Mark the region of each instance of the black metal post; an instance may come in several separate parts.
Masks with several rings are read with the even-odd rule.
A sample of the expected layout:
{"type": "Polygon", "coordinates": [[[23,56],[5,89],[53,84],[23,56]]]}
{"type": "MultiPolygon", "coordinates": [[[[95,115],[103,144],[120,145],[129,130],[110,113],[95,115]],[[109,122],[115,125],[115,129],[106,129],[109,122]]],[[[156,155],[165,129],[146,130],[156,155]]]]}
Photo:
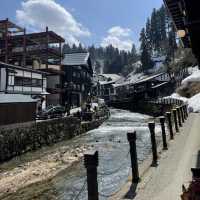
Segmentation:
{"type": "Polygon", "coordinates": [[[181,106],[180,109],[182,122],[183,124],[185,120],[184,121],[184,117],[183,106],[181,106]]]}
{"type": "Polygon", "coordinates": [[[166,136],[165,127],[165,118],[163,115],[161,118],[160,116],[160,121],[162,132],[163,147],[163,150],[167,150],[168,149],[166,136]]]}
{"type": "Polygon", "coordinates": [[[134,133],[127,133],[127,138],[129,142],[130,148],[131,165],[132,167],[132,183],[138,183],[140,178],[139,177],[138,162],[137,155],[136,140],[137,139],[136,132],[132,132],[134,133]]]}
{"type": "Polygon", "coordinates": [[[154,166],[154,167],[158,165],[157,160],[158,160],[157,149],[157,145],[155,135],[155,123],[153,122],[149,122],[151,123],[148,123],[149,128],[151,137],[152,149],[152,153],[153,157],[152,166],[154,166]]]}
{"type": "Polygon", "coordinates": [[[172,126],[171,113],[172,112],[166,112],[167,117],[168,121],[168,123],[170,134],[170,139],[173,140],[174,138],[173,130],[172,126]]]}
{"type": "Polygon", "coordinates": [[[92,151],[85,154],[84,155],[84,164],[86,168],[87,172],[87,180],[88,196],[88,200],[98,200],[98,183],[97,176],[98,158],[98,151],[92,151]]]}
{"type": "Polygon", "coordinates": [[[188,108],[186,104],[185,107],[186,116],[188,119],[188,108]]]}
{"type": "Polygon", "coordinates": [[[182,127],[181,115],[180,108],[181,107],[176,107],[178,116],[178,122],[180,127],[182,127]]]}
{"type": "Polygon", "coordinates": [[[175,126],[176,132],[179,132],[178,122],[177,117],[177,110],[175,109],[173,109],[173,113],[175,126]]]}
{"type": "Polygon", "coordinates": [[[188,118],[187,113],[187,106],[185,104],[183,108],[184,110],[184,114],[185,120],[187,120],[187,116],[188,118]]]}

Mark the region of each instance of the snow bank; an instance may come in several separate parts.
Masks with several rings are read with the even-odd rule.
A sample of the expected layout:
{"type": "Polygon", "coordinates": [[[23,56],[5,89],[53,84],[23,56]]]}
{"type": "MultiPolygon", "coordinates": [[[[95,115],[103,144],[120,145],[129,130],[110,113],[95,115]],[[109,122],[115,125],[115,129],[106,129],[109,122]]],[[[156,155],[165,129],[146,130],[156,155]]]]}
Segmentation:
{"type": "Polygon", "coordinates": [[[181,100],[186,103],[188,102],[188,98],[180,96],[179,94],[175,93],[173,93],[170,97],[174,99],[175,99],[181,100]]]}
{"type": "Polygon", "coordinates": [[[189,75],[190,74],[194,73],[199,70],[198,66],[194,66],[196,67],[189,67],[188,70],[189,75]]]}
{"type": "Polygon", "coordinates": [[[193,111],[194,112],[200,112],[200,93],[194,96],[188,100],[188,109],[193,111]]]}
{"type": "Polygon", "coordinates": [[[182,81],[182,85],[185,85],[183,86],[187,85],[192,82],[200,82],[200,70],[198,69],[194,69],[194,71],[192,71],[192,74],[182,81]]]}
{"type": "Polygon", "coordinates": [[[179,94],[175,93],[174,92],[171,96],[165,97],[165,99],[170,98],[181,100],[185,102],[187,105],[188,103],[188,110],[194,112],[200,112],[200,93],[199,93],[196,95],[190,98],[189,99],[185,97],[181,97],[179,94]]]}

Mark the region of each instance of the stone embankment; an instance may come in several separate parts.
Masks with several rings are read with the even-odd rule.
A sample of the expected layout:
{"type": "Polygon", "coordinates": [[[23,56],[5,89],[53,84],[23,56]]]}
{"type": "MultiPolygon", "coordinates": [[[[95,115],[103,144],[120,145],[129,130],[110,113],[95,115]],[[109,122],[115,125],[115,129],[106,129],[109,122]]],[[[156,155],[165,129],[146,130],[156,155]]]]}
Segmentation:
{"type": "MultiPolygon", "coordinates": [[[[75,163],[80,161],[86,151],[90,150],[93,146],[87,145],[77,144],[70,141],[71,138],[78,136],[101,125],[108,117],[108,112],[103,112],[98,117],[98,119],[93,119],[93,121],[82,122],[78,119],[74,117],[48,120],[35,123],[23,124],[6,127],[0,130],[1,140],[0,149],[1,159],[10,159],[9,161],[0,164],[0,199],[10,200],[13,199],[22,199],[20,195],[18,197],[17,192],[30,187],[34,184],[42,182],[48,183],[54,177],[73,166],[75,163]],[[26,152],[27,153],[21,156],[16,156],[21,154],[26,152]],[[13,159],[9,158],[14,157],[13,159]]],[[[32,196],[27,196],[23,199],[32,199],[32,196]]],[[[34,193],[40,192],[39,187],[34,193]]]]}
{"type": "Polygon", "coordinates": [[[86,122],[82,122],[78,118],[74,117],[70,117],[55,119],[48,120],[37,122],[26,123],[24,124],[12,125],[5,127],[0,127],[0,162],[8,160],[14,157],[30,151],[36,150],[44,146],[49,146],[61,141],[70,139],[76,136],[84,133],[88,131],[96,128],[102,124],[104,120],[109,116],[105,112],[105,115],[91,121],[86,122]]]}

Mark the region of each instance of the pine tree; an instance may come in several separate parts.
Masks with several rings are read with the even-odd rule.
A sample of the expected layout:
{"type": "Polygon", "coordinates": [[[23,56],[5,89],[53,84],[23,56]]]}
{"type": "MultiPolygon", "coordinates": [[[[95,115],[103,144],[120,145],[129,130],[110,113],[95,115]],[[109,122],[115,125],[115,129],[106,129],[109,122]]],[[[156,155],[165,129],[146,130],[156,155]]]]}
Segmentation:
{"type": "Polygon", "coordinates": [[[148,45],[148,40],[147,40],[145,28],[143,28],[140,35],[141,48],[140,46],[141,55],[142,71],[145,73],[150,69],[152,68],[154,64],[152,60],[151,61],[151,56],[149,52],[148,45]]]}
{"type": "Polygon", "coordinates": [[[153,47],[152,42],[152,35],[151,26],[151,22],[149,18],[147,19],[146,28],[146,37],[148,44],[147,42],[148,46],[149,47],[147,47],[150,54],[152,55],[152,45],[153,47]]]}

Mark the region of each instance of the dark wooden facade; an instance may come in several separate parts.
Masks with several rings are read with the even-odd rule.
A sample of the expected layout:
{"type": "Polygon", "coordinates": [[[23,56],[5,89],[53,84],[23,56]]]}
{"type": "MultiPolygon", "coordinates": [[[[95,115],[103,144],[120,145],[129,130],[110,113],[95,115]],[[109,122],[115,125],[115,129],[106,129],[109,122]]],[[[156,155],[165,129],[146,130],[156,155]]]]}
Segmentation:
{"type": "Polygon", "coordinates": [[[199,38],[200,32],[200,10],[199,12],[200,5],[200,1],[196,0],[164,0],[164,1],[173,20],[176,28],[178,32],[178,30],[184,30],[186,34],[185,33],[185,37],[181,38],[183,43],[186,48],[192,48],[193,52],[197,59],[200,64],[200,36],[199,38]]]}
{"type": "Polygon", "coordinates": [[[90,58],[89,53],[74,53],[72,54],[68,54],[65,58],[63,64],[63,70],[65,73],[63,81],[63,84],[65,92],[63,94],[63,102],[70,104],[73,107],[78,107],[80,106],[87,101],[91,93],[92,85],[92,79],[93,73],[92,66],[90,58]]]}
{"type": "Polygon", "coordinates": [[[0,103],[0,126],[12,124],[22,123],[27,122],[35,121],[36,115],[36,102],[14,102],[12,103],[0,103]]]}

